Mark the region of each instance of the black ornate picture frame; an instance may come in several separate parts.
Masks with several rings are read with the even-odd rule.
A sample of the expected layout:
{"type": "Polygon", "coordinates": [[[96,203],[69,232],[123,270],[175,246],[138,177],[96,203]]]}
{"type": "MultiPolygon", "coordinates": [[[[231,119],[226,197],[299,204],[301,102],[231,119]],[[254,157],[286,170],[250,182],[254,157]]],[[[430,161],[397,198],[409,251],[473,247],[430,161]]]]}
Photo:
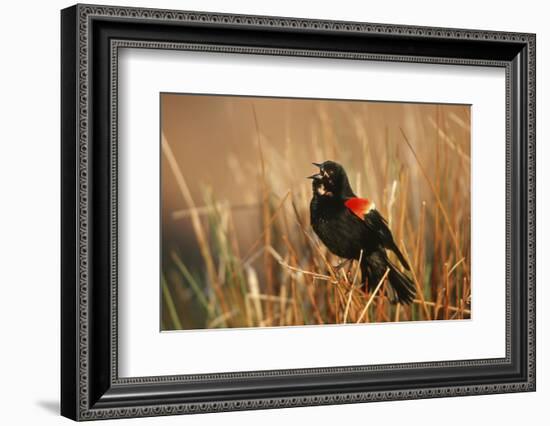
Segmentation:
{"type": "Polygon", "coordinates": [[[61,394],[61,414],[75,420],[86,420],[377,401],[529,391],[535,391],[535,34],[298,19],[84,5],[76,5],[61,12],[62,88],[61,154],[62,173],[61,394]],[[188,50],[362,60],[503,67],[506,74],[506,200],[506,338],[505,358],[362,366],[328,366],[321,368],[171,376],[120,378],[118,374],[117,279],[117,124],[118,50],[123,47],[188,50]]]}

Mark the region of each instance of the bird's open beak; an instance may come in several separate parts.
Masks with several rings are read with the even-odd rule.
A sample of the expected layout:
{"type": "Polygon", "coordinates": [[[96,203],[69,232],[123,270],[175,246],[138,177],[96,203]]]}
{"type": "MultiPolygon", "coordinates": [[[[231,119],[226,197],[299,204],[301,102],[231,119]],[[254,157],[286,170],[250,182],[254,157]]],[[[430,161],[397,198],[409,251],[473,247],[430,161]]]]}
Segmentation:
{"type": "MultiPolygon", "coordinates": [[[[316,174],[306,177],[309,179],[322,179],[323,177],[324,176],[320,173],[321,171],[319,170],[319,173],[314,173],[316,174]]],[[[316,167],[320,167],[318,168],[320,169],[322,165],[321,163],[310,163],[312,164],[316,167]]]]}
{"type": "MultiPolygon", "coordinates": [[[[307,177],[309,179],[322,179],[322,177],[323,177],[321,173],[317,173],[307,177]]],[[[317,167],[320,168],[321,168],[322,164],[313,162],[312,164],[317,167]]]]}

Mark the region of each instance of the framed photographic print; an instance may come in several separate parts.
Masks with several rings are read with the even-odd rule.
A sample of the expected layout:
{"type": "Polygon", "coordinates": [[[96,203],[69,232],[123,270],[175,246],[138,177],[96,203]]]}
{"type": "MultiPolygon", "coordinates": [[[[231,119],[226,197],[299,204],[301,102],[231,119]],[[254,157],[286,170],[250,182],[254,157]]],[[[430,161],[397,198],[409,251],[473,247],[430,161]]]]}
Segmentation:
{"type": "Polygon", "coordinates": [[[148,416],[527,391],[535,391],[535,36],[531,34],[84,5],[62,10],[62,290],[62,414],[75,420],[148,416]]]}

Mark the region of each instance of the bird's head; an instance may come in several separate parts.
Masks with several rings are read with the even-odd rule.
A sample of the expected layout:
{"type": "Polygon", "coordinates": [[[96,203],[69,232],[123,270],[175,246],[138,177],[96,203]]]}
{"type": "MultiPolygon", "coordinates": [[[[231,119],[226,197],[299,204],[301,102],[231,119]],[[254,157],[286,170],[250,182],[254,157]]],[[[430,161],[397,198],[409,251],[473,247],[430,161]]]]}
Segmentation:
{"type": "Polygon", "coordinates": [[[339,164],[333,161],[326,161],[322,163],[311,163],[319,168],[319,172],[308,177],[312,180],[312,189],[314,193],[321,196],[338,197],[356,197],[352,190],[346,173],[343,167],[339,164]]]}

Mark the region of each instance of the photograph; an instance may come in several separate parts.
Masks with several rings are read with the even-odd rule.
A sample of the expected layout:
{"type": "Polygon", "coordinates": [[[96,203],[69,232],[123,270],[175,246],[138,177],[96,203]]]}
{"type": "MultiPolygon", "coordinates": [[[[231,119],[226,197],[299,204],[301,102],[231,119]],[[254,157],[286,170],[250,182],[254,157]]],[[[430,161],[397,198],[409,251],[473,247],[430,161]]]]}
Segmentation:
{"type": "Polygon", "coordinates": [[[175,93],[160,93],[161,222],[160,331],[231,328],[309,326],[416,321],[465,320],[472,319],[471,228],[470,105],[328,99],[316,99],[175,93]]]}

